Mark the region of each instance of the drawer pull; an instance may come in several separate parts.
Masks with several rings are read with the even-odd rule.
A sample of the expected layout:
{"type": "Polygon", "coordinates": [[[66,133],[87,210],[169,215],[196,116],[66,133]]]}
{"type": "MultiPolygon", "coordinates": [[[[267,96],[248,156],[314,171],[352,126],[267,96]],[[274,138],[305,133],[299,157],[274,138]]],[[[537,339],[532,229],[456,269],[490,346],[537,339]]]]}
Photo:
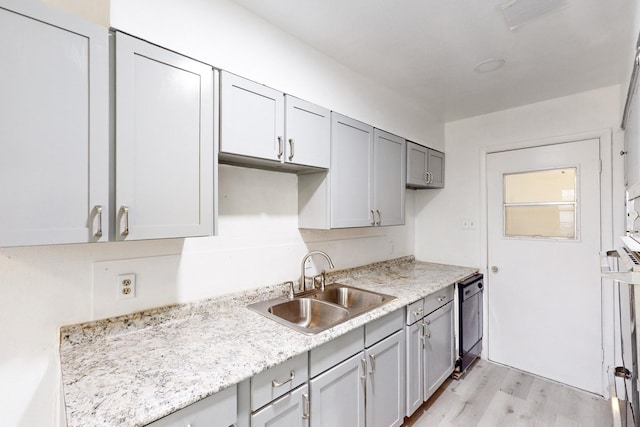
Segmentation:
{"type": "Polygon", "coordinates": [[[366,380],[367,376],[367,362],[365,358],[361,358],[361,363],[363,370],[363,375],[360,377],[363,381],[366,380]]]}
{"type": "Polygon", "coordinates": [[[430,320],[426,320],[424,323],[424,336],[428,339],[432,338],[431,337],[431,334],[428,328],[429,323],[430,325],[430,320]]]}
{"type": "Polygon", "coordinates": [[[436,299],[440,302],[446,301],[445,300],[447,299],[446,296],[441,296],[436,299]]]}
{"type": "Polygon", "coordinates": [[[272,380],[272,387],[275,388],[280,387],[288,383],[293,381],[295,377],[295,371],[293,370],[291,370],[289,379],[281,383],[276,381],[277,380],[272,380]]]}
{"type": "Polygon", "coordinates": [[[420,310],[413,311],[413,316],[415,317],[423,315],[424,311],[423,312],[423,308],[418,309],[420,310]]]}

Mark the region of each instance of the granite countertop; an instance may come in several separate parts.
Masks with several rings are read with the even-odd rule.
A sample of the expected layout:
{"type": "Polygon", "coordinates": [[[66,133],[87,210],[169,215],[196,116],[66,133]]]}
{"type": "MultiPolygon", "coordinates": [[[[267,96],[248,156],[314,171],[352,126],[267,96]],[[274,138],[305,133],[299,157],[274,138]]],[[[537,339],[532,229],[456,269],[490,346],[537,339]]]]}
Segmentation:
{"type": "Polygon", "coordinates": [[[170,306],[82,324],[62,327],[60,331],[60,359],[68,426],[140,426],[151,422],[335,338],[345,333],[473,274],[478,269],[414,261],[413,256],[337,272],[329,274],[329,280],[396,296],[397,300],[313,336],[306,336],[246,308],[247,304],[286,295],[286,286],[276,285],[192,303],[170,306]]]}

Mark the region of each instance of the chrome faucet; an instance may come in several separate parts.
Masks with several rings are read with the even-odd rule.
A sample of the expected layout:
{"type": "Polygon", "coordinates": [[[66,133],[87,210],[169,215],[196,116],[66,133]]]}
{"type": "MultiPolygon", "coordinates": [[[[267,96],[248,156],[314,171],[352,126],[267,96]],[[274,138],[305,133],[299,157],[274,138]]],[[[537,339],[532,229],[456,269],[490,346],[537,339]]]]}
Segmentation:
{"type": "MultiPolygon", "coordinates": [[[[300,291],[306,291],[305,263],[311,256],[316,255],[320,255],[324,257],[327,261],[331,270],[335,268],[330,257],[324,251],[314,250],[305,255],[302,260],[301,267],[301,272],[299,288],[300,291]]],[[[325,280],[325,276],[323,271],[320,290],[324,292],[325,280]]],[[[315,285],[315,279],[314,281],[314,287],[315,285]]]]}

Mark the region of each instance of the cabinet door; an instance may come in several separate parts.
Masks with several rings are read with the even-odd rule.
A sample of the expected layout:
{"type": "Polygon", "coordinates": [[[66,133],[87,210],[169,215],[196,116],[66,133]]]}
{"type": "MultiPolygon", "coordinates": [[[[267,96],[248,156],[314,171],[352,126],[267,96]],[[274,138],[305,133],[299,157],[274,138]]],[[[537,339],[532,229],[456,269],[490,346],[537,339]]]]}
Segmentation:
{"type": "Polygon", "coordinates": [[[221,121],[220,152],[273,160],[280,162],[284,161],[284,95],[280,92],[271,88],[223,71],[221,75],[221,121]]]}
{"type": "Polygon", "coordinates": [[[368,366],[366,389],[366,427],[397,427],[403,423],[405,414],[405,352],[404,331],[400,331],[364,351],[368,366]]]}
{"type": "Polygon", "coordinates": [[[305,384],[268,405],[256,412],[251,417],[251,427],[305,427],[309,425],[309,386],[305,384]]]}
{"type": "Polygon", "coordinates": [[[374,177],[373,188],[374,192],[373,203],[376,215],[376,225],[384,226],[395,225],[401,225],[405,223],[405,199],[406,177],[406,141],[399,137],[377,129],[374,133],[374,177]]]}
{"type": "Polygon", "coordinates": [[[213,128],[213,71],[211,67],[169,51],[117,32],[116,39],[116,172],[117,240],[128,240],[211,235],[213,230],[213,175],[214,161],[213,128]]]}
{"type": "Polygon", "coordinates": [[[330,111],[300,99],[286,95],[285,100],[286,109],[285,124],[286,145],[285,152],[285,162],[294,164],[324,168],[329,168],[330,162],[330,132],[331,126],[330,111]]]}
{"type": "Polygon", "coordinates": [[[453,311],[453,303],[450,302],[432,313],[424,319],[425,325],[425,380],[424,399],[426,400],[436,391],[453,371],[455,362],[454,345],[454,337],[453,330],[454,326],[453,311]]]}
{"type": "Polygon", "coordinates": [[[365,414],[364,379],[366,375],[364,353],[361,352],[313,379],[309,381],[311,397],[311,427],[331,427],[340,426],[365,427],[365,414]]]}
{"type": "Polygon", "coordinates": [[[428,155],[429,148],[411,142],[407,142],[407,186],[412,187],[426,187],[428,183],[427,175],[428,155]]]}
{"type": "Polygon", "coordinates": [[[420,320],[410,326],[406,326],[406,404],[406,416],[410,416],[421,406],[424,401],[423,395],[424,371],[424,345],[423,324],[422,320],[420,320]]]}
{"type": "Polygon", "coordinates": [[[441,152],[435,150],[429,149],[428,156],[428,171],[431,175],[430,180],[429,187],[434,188],[444,188],[445,158],[445,154],[441,152]]]}
{"type": "Polygon", "coordinates": [[[374,225],[373,214],[372,186],[373,176],[373,127],[336,113],[332,113],[331,138],[331,163],[330,176],[331,228],[361,227],[374,225]]]}
{"type": "Polygon", "coordinates": [[[106,241],[108,237],[108,173],[109,157],[108,134],[108,34],[106,29],[89,24],[35,2],[3,1],[3,5],[15,11],[0,8],[0,185],[0,199],[3,207],[0,211],[0,246],[30,245],[106,241]]]}

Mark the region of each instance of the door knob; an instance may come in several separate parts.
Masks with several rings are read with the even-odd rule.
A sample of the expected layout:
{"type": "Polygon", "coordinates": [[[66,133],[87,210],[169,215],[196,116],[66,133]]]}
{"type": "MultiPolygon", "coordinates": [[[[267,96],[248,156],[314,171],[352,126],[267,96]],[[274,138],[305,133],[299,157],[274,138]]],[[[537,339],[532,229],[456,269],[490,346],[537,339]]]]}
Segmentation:
{"type": "Polygon", "coordinates": [[[499,272],[499,268],[497,266],[493,266],[492,265],[491,270],[493,273],[497,273],[499,272]]]}

